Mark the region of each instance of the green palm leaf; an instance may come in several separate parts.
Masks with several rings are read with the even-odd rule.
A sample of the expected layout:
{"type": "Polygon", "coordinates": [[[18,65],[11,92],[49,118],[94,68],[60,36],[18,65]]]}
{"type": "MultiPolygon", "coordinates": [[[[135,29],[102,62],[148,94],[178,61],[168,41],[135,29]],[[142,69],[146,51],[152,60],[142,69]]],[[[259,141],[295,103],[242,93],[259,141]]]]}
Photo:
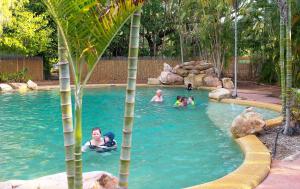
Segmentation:
{"type": "Polygon", "coordinates": [[[111,1],[110,5],[107,7],[105,1],[101,0],[43,0],[55,19],[58,26],[61,31],[69,52],[69,57],[75,76],[75,82],[85,84],[89,78],[96,64],[97,63],[115,35],[131,15],[143,4],[144,0],[117,0],[111,1]],[[84,64],[87,64],[88,72],[87,76],[85,78],[81,78],[84,64]]]}

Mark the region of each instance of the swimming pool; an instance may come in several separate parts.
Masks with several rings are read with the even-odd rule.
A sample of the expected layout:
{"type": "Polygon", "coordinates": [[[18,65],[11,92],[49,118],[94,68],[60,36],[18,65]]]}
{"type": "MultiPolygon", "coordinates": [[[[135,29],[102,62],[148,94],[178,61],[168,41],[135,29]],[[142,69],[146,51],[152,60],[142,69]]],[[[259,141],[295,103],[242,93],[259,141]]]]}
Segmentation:
{"type": "MultiPolygon", "coordinates": [[[[155,92],[156,88],[141,87],[137,89],[135,120],[133,134],[132,157],[129,182],[130,188],[137,189],[142,188],[147,189],[166,188],[182,188],[210,181],[227,174],[239,166],[243,160],[243,155],[236,143],[229,136],[226,128],[233,118],[243,110],[243,106],[213,103],[208,101],[207,92],[195,90],[188,92],[181,88],[163,88],[165,102],[161,104],[152,104],[148,102],[155,92]],[[194,96],[197,106],[179,109],[172,107],[177,95],[194,96]]],[[[1,140],[0,151],[0,181],[11,179],[30,179],[64,171],[64,152],[60,109],[59,90],[35,92],[25,94],[0,94],[0,136],[1,140]]],[[[125,88],[119,87],[108,87],[97,89],[89,89],[85,91],[83,106],[83,141],[89,140],[91,128],[96,126],[101,127],[103,132],[112,131],[116,134],[116,138],[120,147],[122,134],[125,88]]],[[[120,148],[115,152],[101,154],[92,152],[83,154],[83,171],[103,170],[118,175],[118,169],[120,148]]],[[[265,110],[258,110],[267,118],[276,117],[277,113],[265,110]]]]}

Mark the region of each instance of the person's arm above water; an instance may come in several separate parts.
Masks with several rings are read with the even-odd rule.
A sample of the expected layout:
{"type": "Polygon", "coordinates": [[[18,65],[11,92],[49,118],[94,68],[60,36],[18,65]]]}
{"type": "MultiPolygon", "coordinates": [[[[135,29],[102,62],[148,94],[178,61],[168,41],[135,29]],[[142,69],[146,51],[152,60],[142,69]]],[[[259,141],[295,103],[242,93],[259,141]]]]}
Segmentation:
{"type": "Polygon", "coordinates": [[[151,102],[155,101],[156,99],[156,95],[154,96],[153,97],[150,101],[151,102]]]}
{"type": "Polygon", "coordinates": [[[88,150],[90,145],[90,141],[87,141],[81,148],[82,153],[83,152],[87,152],[85,151],[88,150]]]}

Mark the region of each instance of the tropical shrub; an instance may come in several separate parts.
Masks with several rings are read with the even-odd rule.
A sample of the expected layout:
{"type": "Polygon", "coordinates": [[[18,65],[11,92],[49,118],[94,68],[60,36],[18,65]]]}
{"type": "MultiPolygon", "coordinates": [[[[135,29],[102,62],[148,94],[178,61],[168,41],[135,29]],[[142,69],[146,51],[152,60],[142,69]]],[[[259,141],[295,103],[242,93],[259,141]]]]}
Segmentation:
{"type": "Polygon", "coordinates": [[[26,68],[21,71],[13,73],[0,73],[0,82],[6,83],[9,82],[26,82],[30,79],[29,78],[27,74],[28,71],[27,68],[26,68]]]}
{"type": "Polygon", "coordinates": [[[292,99],[291,110],[292,116],[291,114],[292,119],[296,124],[300,124],[300,89],[293,89],[292,95],[292,99]]]}

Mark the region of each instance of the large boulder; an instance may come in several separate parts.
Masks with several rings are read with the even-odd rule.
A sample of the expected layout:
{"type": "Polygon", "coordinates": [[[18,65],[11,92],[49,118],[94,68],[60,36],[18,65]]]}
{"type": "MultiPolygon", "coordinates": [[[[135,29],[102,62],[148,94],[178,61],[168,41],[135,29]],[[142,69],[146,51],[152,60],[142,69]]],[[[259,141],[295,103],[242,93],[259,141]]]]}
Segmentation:
{"type": "Polygon", "coordinates": [[[195,87],[195,83],[194,85],[195,81],[194,83],[195,79],[195,75],[194,74],[190,74],[186,77],[184,77],[184,85],[187,86],[188,86],[189,83],[191,83],[193,87],[195,87]]]}
{"type": "Polygon", "coordinates": [[[179,67],[175,67],[172,72],[175,74],[177,74],[183,77],[184,77],[188,76],[189,72],[189,71],[179,67]]]}
{"type": "Polygon", "coordinates": [[[231,92],[228,90],[223,88],[219,88],[215,90],[214,90],[209,93],[209,98],[216,100],[220,100],[222,99],[231,97],[231,92]]]}
{"type": "Polygon", "coordinates": [[[146,84],[151,85],[160,85],[161,83],[159,79],[157,78],[148,78],[148,83],[146,84]]]}
{"type": "Polygon", "coordinates": [[[203,74],[211,75],[215,76],[216,75],[215,70],[213,67],[211,68],[210,68],[201,72],[205,73],[203,74]]]}
{"type": "Polygon", "coordinates": [[[172,68],[169,64],[165,63],[163,64],[163,68],[164,66],[163,71],[167,72],[171,72],[172,70],[172,68]]]}
{"type": "Polygon", "coordinates": [[[5,92],[13,90],[13,89],[10,85],[6,84],[0,84],[0,91],[5,92]]]}
{"type": "MultiPolygon", "coordinates": [[[[0,183],[0,188],[3,189],[58,189],[68,189],[66,176],[65,173],[58,173],[60,174],[56,174],[48,176],[42,177],[32,180],[24,181],[26,180],[13,180],[0,183]]],[[[83,189],[117,189],[118,181],[118,179],[109,173],[100,171],[96,171],[94,172],[84,173],[83,176],[83,189]]]]}
{"type": "Polygon", "coordinates": [[[179,75],[169,72],[161,72],[161,74],[159,78],[160,82],[164,84],[179,84],[177,85],[183,84],[184,78],[179,75]]]}
{"type": "Polygon", "coordinates": [[[12,88],[17,90],[22,93],[23,93],[27,92],[28,88],[26,83],[9,83],[9,84],[12,88]]]}
{"type": "Polygon", "coordinates": [[[30,80],[28,80],[27,85],[28,88],[33,90],[37,90],[38,86],[36,83],[30,80]]]}
{"type": "Polygon", "coordinates": [[[244,137],[244,136],[261,132],[266,124],[264,120],[263,119],[262,115],[258,113],[253,111],[253,108],[247,108],[246,110],[236,117],[233,121],[230,129],[233,136],[236,138],[244,137]]]}
{"type": "Polygon", "coordinates": [[[224,88],[229,89],[233,89],[234,87],[234,85],[231,79],[232,78],[222,78],[223,89],[224,88]]]}
{"type": "Polygon", "coordinates": [[[194,85],[195,87],[199,87],[204,86],[203,81],[203,80],[206,76],[206,74],[198,74],[197,76],[196,74],[194,81],[194,85]]]}
{"type": "Polygon", "coordinates": [[[206,70],[211,68],[214,66],[210,63],[200,63],[202,64],[198,64],[193,68],[198,70],[201,71],[206,70]]]}
{"type": "Polygon", "coordinates": [[[211,87],[217,87],[222,85],[221,81],[216,77],[210,75],[206,77],[203,79],[203,82],[204,86],[211,87]]]}
{"type": "Polygon", "coordinates": [[[189,74],[193,74],[196,75],[200,74],[201,71],[193,69],[191,70],[189,70],[189,74]]]}
{"type": "Polygon", "coordinates": [[[27,84],[25,83],[9,83],[9,84],[13,89],[17,89],[17,90],[21,88],[21,89],[26,87],[27,89],[27,84]]]}
{"type": "Polygon", "coordinates": [[[188,66],[193,66],[198,62],[192,61],[188,62],[184,62],[182,65],[183,67],[188,66]]]}

